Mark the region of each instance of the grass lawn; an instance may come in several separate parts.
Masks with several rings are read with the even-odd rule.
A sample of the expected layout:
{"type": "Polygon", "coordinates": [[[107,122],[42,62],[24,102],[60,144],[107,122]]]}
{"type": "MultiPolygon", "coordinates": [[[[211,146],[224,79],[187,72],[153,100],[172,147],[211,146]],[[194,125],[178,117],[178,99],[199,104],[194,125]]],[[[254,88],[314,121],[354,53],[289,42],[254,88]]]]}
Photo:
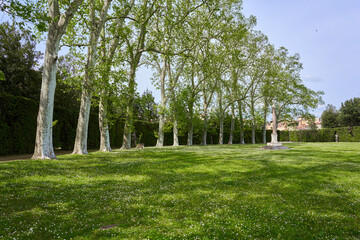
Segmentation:
{"type": "Polygon", "coordinates": [[[148,148],[143,150],[115,151],[111,153],[92,153],[86,156],[63,155],[57,160],[37,160],[0,162],[0,239],[218,239],[360,239],[360,143],[294,143],[286,145],[292,150],[274,151],[258,150],[263,145],[201,146],[156,149],[148,148]]]}

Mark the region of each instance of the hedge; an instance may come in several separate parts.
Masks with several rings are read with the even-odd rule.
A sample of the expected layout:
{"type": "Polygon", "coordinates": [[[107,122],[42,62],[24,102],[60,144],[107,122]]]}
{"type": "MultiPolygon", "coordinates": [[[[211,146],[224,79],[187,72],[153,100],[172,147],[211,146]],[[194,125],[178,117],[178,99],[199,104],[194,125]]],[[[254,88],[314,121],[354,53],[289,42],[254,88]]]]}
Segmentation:
{"type": "MultiPolygon", "coordinates": [[[[36,122],[39,104],[35,101],[27,98],[1,93],[0,96],[0,155],[20,154],[33,152],[35,143],[36,128],[37,120],[36,122]]],[[[74,144],[78,114],[78,111],[61,108],[55,106],[54,111],[54,121],[57,121],[53,129],[53,140],[54,148],[65,150],[72,149],[74,144]]],[[[88,148],[99,148],[99,139],[98,116],[95,112],[96,109],[90,114],[89,127],[88,148]]]]}
{"type": "Polygon", "coordinates": [[[280,131],[280,141],[304,142],[335,142],[335,134],[337,134],[339,142],[360,142],[360,126],[353,127],[349,127],[333,128],[314,130],[289,131],[280,131]]]}

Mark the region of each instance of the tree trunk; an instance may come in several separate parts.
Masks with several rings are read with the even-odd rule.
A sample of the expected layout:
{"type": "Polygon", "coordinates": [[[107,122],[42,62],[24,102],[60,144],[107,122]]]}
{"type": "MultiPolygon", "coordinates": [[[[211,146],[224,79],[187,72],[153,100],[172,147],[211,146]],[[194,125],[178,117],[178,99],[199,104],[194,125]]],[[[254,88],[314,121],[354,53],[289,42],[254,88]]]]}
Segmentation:
{"type": "Polygon", "coordinates": [[[193,144],[193,106],[194,104],[192,100],[191,101],[189,104],[189,118],[188,133],[187,144],[188,146],[192,146],[193,144]]]}
{"type": "Polygon", "coordinates": [[[172,98],[171,99],[173,107],[173,146],[179,146],[178,135],[178,115],[176,103],[175,101],[176,101],[175,93],[173,90],[172,94],[172,98]]]}
{"type": "Polygon", "coordinates": [[[219,132],[219,144],[222,145],[223,143],[223,120],[224,112],[222,106],[222,92],[220,87],[219,89],[218,95],[219,111],[219,117],[220,123],[219,121],[220,126],[218,127],[220,127],[219,132]]]}
{"type": "Polygon", "coordinates": [[[193,122],[189,123],[188,133],[187,144],[188,146],[192,146],[193,144],[193,127],[192,123],[193,122]]]}
{"type": "Polygon", "coordinates": [[[164,61],[163,66],[161,70],[160,78],[161,98],[161,105],[159,121],[158,137],[156,145],[156,147],[163,147],[164,141],[164,133],[163,129],[165,124],[165,111],[167,99],[165,91],[165,85],[166,67],[167,67],[166,63],[166,59],[164,57],[164,61]]]}
{"type": "Polygon", "coordinates": [[[234,104],[231,104],[231,111],[232,115],[231,120],[231,125],[229,139],[228,144],[232,145],[233,143],[234,128],[235,126],[235,115],[234,104]]]}
{"type": "Polygon", "coordinates": [[[87,62],[85,68],[85,76],[82,88],[82,92],[80,109],[77,128],[73,154],[88,154],[87,148],[88,126],[90,114],[91,101],[92,93],[92,85],[94,81],[95,77],[94,71],[97,58],[97,46],[99,37],[104,25],[106,17],[107,12],[110,5],[111,0],[107,0],[103,2],[102,10],[101,11],[99,20],[96,19],[95,6],[95,1],[91,0],[89,5],[90,21],[90,34],[89,45],[88,49],[87,62]]]}
{"type": "Polygon", "coordinates": [[[240,144],[245,144],[244,137],[244,124],[242,112],[242,106],[241,101],[238,101],[239,111],[239,123],[240,127],[239,125],[240,131],[240,144]]]}
{"type": "Polygon", "coordinates": [[[92,95],[90,87],[94,79],[94,75],[93,71],[95,67],[96,55],[96,44],[89,47],[88,59],[85,72],[85,76],[83,84],[82,89],[81,101],[79,114],[75,140],[73,154],[88,154],[87,148],[88,126],[90,114],[91,100],[92,95]]]}
{"type": "Polygon", "coordinates": [[[133,63],[130,67],[129,78],[129,83],[128,87],[129,87],[128,103],[125,120],[124,130],[123,139],[123,143],[121,149],[131,149],[131,137],[133,125],[133,109],[135,93],[135,77],[136,67],[133,63]]]}
{"type": "Polygon", "coordinates": [[[100,140],[100,151],[104,152],[108,152],[112,151],[110,144],[109,129],[109,127],[107,117],[107,100],[103,97],[106,96],[106,91],[102,89],[99,104],[99,120],[100,140]]]}
{"type": "MultiPolygon", "coordinates": [[[[131,131],[129,130],[130,128],[127,124],[126,122],[124,127],[123,141],[121,149],[125,150],[126,149],[131,149],[131,131]]],[[[125,120],[126,121],[127,123],[127,120],[125,120]]]]}
{"type": "Polygon", "coordinates": [[[220,122],[219,137],[219,144],[222,145],[223,143],[223,131],[224,129],[223,116],[220,116],[220,122]]]}
{"type": "Polygon", "coordinates": [[[264,115],[263,131],[263,143],[265,144],[267,143],[266,134],[267,136],[266,132],[267,133],[266,129],[267,121],[266,119],[267,115],[267,104],[265,104],[264,115]]]}
{"type": "Polygon", "coordinates": [[[156,147],[163,147],[164,141],[164,133],[163,129],[165,124],[165,115],[163,112],[161,115],[160,113],[159,122],[158,137],[156,145],[156,147]]]}
{"type": "Polygon", "coordinates": [[[56,84],[57,56],[59,49],[60,36],[57,36],[57,29],[50,23],[48,37],[46,46],[44,64],[44,68],[42,76],[42,80],[39,109],[37,120],[37,125],[35,146],[34,153],[32,157],[34,159],[56,159],[53,147],[52,138],[52,127],[53,117],[54,99],[56,84]]]}
{"type": "Polygon", "coordinates": [[[252,144],[255,144],[256,143],[255,132],[256,129],[255,122],[256,124],[255,119],[254,104],[253,100],[251,103],[251,109],[252,123],[252,127],[251,125],[252,131],[252,144]]]}
{"type": "MultiPolygon", "coordinates": [[[[202,143],[200,144],[205,145],[207,145],[207,133],[208,117],[207,113],[208,105],[208,104],[204,102],[204,117],[203,128],[202,143]]],[[[204,101],[206,101],[205,98],[204,101]]]]}
{"type": "Polygon", "coordinates": [[[252,127],[252,144],[255,144],[256,142],[255,134],[256,134],[255,124],[253,122],[252,127]]]}
{"type": "Polygon", "coordinates": [[[37,119],[37,124],[35,144],[34,152],[32,158],[35,159],[54,159],[56,158],[53,147],[53,142],[52,138],[53,136],[52,131],[54,100],[56,85],[56,77],[58,53],[60,40],[65,32],[68,25],[80,5],[82,4],[83,0],[74,0],[63,14],[60,15],[58,0],[48,1],[49,15],[51,19],[48,28],[48,35],[46,45],[44,63],[42,77],[42,81],[38,114],[37,119]]]}
{"type": "Polygon", "coordinates": [[[178,124],[177,117],[174,117],[173,130],[173,146],[179,146],[178,135],[178,124]]]}
{"type": "Polygon", "coordinates": [[[89,89],[88,89],[84,86],[82,90],[80,109],[77,127],[73,153],[71,154],[88,154],[87,148],[88,126],[89,118],[90,114],[91,98],[91,93],[89,89]]]}

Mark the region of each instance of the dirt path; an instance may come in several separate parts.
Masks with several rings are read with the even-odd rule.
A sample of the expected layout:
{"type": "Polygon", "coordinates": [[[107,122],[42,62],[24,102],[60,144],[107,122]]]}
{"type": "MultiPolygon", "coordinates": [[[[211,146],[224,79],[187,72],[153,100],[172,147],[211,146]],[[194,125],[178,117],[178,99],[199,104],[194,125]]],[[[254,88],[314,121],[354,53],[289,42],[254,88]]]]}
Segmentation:
{"type": "MultiPolygon", "coordinates": [[[[0,156],[0,162],[4,161],[21,160],[31,160],[32,154],[22,154],[20,155],[16,155],[0,156]]],[[[72,152],[72,150],[68,150],[64,151],[55,151],[55,153],[57,156],[60,155],[71,154],[72,152]]],[[[87,151],[90,152],[94,152],[99,150],[96,149],[91,149],[87,151]]]]}

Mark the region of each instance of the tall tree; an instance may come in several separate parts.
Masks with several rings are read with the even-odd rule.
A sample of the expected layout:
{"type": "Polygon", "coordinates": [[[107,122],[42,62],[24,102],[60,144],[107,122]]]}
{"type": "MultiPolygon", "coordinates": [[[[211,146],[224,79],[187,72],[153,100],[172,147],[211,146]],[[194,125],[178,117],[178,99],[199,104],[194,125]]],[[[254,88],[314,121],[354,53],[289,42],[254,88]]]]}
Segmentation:
{"type": "Polygon", "coordinates": [[[325,128],[332,128],[339,127],[339,112],[336,108],[336,107],[330,104],[328,104],[323,112],[321,116],[322,123],[322,127],[325,128]]]}
{"type": "Polygon", "coordinates": [[[134,103],[136,82],[135,79],[137,70],[140,64],[141,56],[142,58],[143,53],[149,50],[148,48],[152,45],[151,39],[147,39],[148,28],[151,24],[150,22],[155,14],[161,6],[159,0],[150,1],[146,0],[142,0],[136,2],[131,13],[129,17],[131,20],[127,25],[127,33],[124,37],[126,47],[125,48],[125,52],[127,56],[127,61],[129,65],[128,80],[127,105],[124,129],[122,149],[131,149],[131,137],[133,129],[133,119],[134,103]],[[148,45],[147,40],[149,40],[148,45]]]}
{"type": "Polygon", "coordinates": [[[348,100],[341,104],[340,113],[340,120],[342,125],[345,126],[351,127],[354,126],[360,126],[360,98],[353,98],[349,100],[348,100]]]}
{"type": "Polygon", "coordinates": [[[66,4],[62,4],[57,0],[48,1],[47,7],[48,11],[47,17],[48,21],[48,27],[44,61],[39,109],[37,120],[37,125],[35,145],[34,153],[32,157],[34,159],[51,159],[56,158],[53,147],[52,136],[53,113],[54,103],[54,97],[56,85],[56,76],[59,47],[61,39],[64,34],[69,23],[84,0],[74,0],[66,4]],[[61,13],[61,9],[63,9],[63,13],[61,13]]]}
{"type": "Polygon", "coordinates": [[[36,43],[29,30],[18,30],[14,24],[11,25],[6,22],[0,24],[0,70],[3,75],[3,80],[0,84],[0,92],[13,95],[18,95],[36,100],[37,101],[39,97],[41,82],[41,72],[36,69],[37,62],[41,55],[39,51],[35,51],[36,43]]]}
{"type": "Polygon", "coordinates": [[[85,69],[85,73],[84,80],[82,86],[82,91],[80,107],[79,115],[74,146],[73,154],[88,154],[87,148],[88,126],[89,121],[93,82],[95,81],[95,65],[97,61],[98,40],[107,18],[107,13],[110,6],[111,0],[107,0],[101,1],[101,8],[99,12],[99,17],[97,17],[96,0],[89,0],[89,27],[90,33],[88,45],[87,59],[85,69]]]}
{"type": "Polygon", "coordinates": [[[129,1],[125,1],[121,7],[115,8],[116,14],[114,15],[119,15],[122,17],[115,18],[115,22],[109,26],[109,36],[106,37],[105,29],[103,29],[103,35],[101,39],[101,56],[99,65],[100,71],[99,75],[100,79],[96,82],[100,83],[99,90],[99,119],[100,141],[100,151],[105,151],[103,152],[111,151],[109,131],[108,112],[108,103],[109,89],[107,88],[111,87],[109,80],[109,73],[111,69],[116,52],[122,43],[121,38],[122,33],[123,35],[125,20],[129,14],[134,5],[135,0],[131,0],[129,1]],[[109,43],[107,45],[107,38],[109,39],[109,43]]]}

